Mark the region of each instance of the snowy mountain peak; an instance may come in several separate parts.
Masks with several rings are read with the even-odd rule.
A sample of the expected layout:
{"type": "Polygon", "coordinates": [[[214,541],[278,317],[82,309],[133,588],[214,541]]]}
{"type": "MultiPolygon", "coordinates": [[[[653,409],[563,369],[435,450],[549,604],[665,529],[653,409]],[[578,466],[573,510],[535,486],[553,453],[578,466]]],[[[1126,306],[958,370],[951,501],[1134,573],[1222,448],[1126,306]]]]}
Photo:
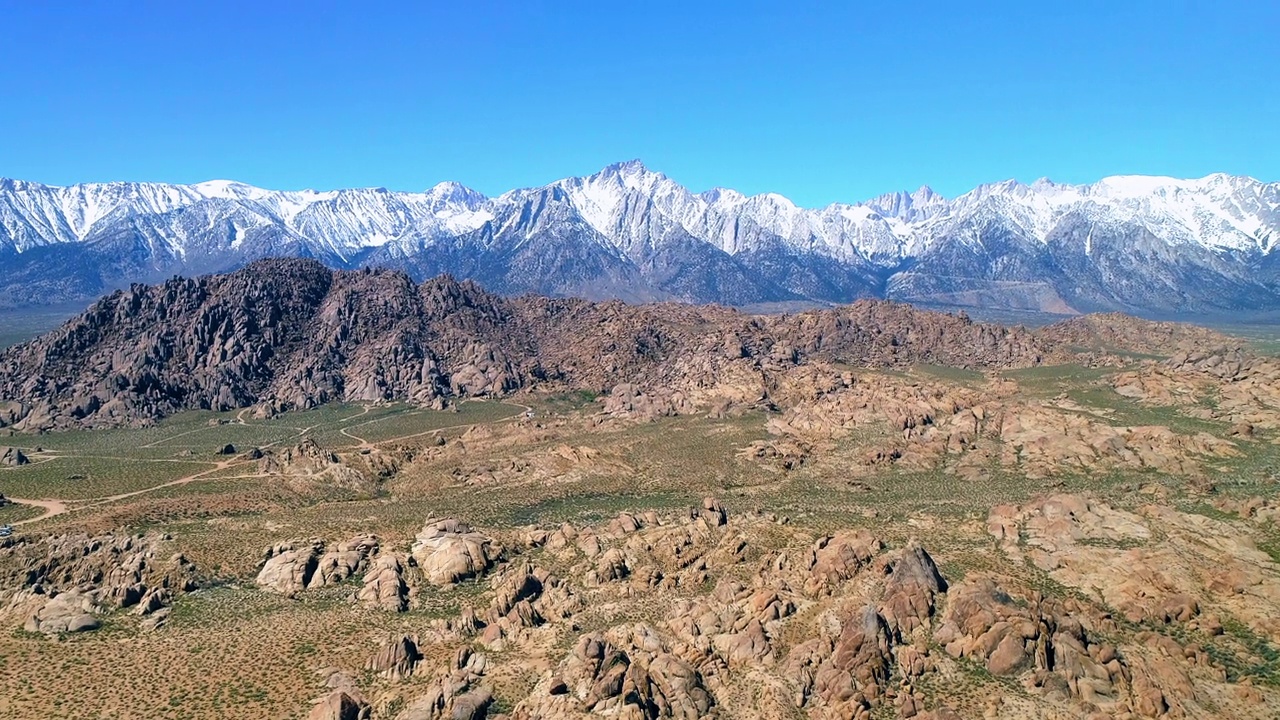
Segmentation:
{"type": "Polygon", "coordinates": [[[699,193],[698,197],[709,203],[714,203],[722,201],[729,203],[739,203],[743,201],[746,196],[736,190],[716,187],[699,193]]]}
{"type": "Polygon", "coordinates": [[[217,199],[240,200],[249,199],[256,200],[271,196],[271,192],[243,183],[227,180],[212,180],[195,184],[190,187],[203,198],[217,199]]]}
{"type": "Polygon", "coordinates": [[[725,187],[693,192],[635,159],[597,172],[491,198],[455,182],[443,182],[419,194],[380,189],[272,191],[225,179],[184,185],[153,183],[92,183],[63,187],[0,179],[0,303],[29,301],[33,293],[96,292],[120,283],[177,272],[208,272],[266,255],[308,255],[340,267],[379,263],[408,269],[421,277],[443,271],[480,280],[495,289],[740,303],[805,300],[837,303],[868,294],[945,303],[989,303],[1055,309],[1280,306],[1280,184],[1221,174],[1190,180],[1144,176],[1113,176],[1088,185],[1006,180],[948,200],[928,187],[810,210],[775,192],[748,196],[725,187]]]}
{"type": "Polygon", "coordinates": [[[913,200],[918,203],[923,202],[931,202],[944,199],[928,185],[921,185],[911,196],[913,200]]]}
{"type": "Polygon", "coordinates": [[[1195,189],[1202,184],[1199,180],[1179,180],[1171,177],[1134,175],[1122,175],[1103,178],[1091,187],[1091,194],[1116,197],[1142,197],[1165,194],[1174,191],[1195,189]]]}
{"type": "Polygon", "coordinates": [[[474,210],[488,200],[483,194],[457,182],[451,181],[445,181],[439,183],[428,190],[427,195],[442,202],[454,204],[474,210]]]}
{"type": "Polygon", "coordinates": [[[912,222],[929,218],[945,207],[947,200],[926,185],[922,185],[919,189],[912,193],[902,191],[883,195],[868,201],[864,205],[873,209],[878,213],[886,217],[912,222]]]}
{"type": "Polygon", "coordinates": [[[611,184],[634,190],[649,192],[654,188],[661,185],[674,185],[675,183],[662,173],[648,169],[639,159],[609,165],[596,174],[581,178],[567,178],[556,184],[564,186],[611,184]]]}
{"type": "Polygon", "coordinates": [[[616,163],[606,166],[602,171],[603,174],[637,175],[642,175],[650,172],[649,170],[639,158],[616,163]]]}

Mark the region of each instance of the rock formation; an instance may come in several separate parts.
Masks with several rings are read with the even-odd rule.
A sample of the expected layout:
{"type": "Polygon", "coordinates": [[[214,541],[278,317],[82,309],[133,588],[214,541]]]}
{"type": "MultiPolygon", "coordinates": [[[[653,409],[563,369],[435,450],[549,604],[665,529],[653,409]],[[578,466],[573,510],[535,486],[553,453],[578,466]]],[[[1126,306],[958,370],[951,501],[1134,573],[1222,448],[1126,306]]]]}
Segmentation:
{"type": "Polygon", "coordinates": [[[0,545],[0,587],[11,591],[7,598],[8,610],[23,618],[23,626],[27,631],[51,634],[92,630],[100,626],[102,616],[123,608],[145,617],[163,611],[176,594],[196,588],[194,565],[181,554],[166,549],[167,539],[154,534],[92,536],[77,534],[11,539],[0,545]]]}
{"type": "Polygon", "coordinates": [[[379,542],[375,536],[365,534],[335,545],[326,552],[326,542],[319,539],[287,541],[264,549],[263,562],[256,579],[257,584],[288,596],[293,596],[304,589],[336,585],[357,574],[364,573],[369,566],[370,557],[378,552],[379,542]]]}
{"type": "Polygon", "coordinates": [[[0,447],[0,466],[10,467],[14,467],[28,464],[30,462],[26,455],[18,448],[6,447],[0,447]]]}
{"type": "MultiPolygon", "coordinates": [[[[688,386],[725,374],[756,376],[818,360],[887,367],[923,362],[979,367],[1034,365],[1058,352],[1024,329],[977,324],[963,318],[881,301],[863,301],[844,307],[789,316],[748,316],[725,308],[670,305],[629,306],[622,303],[528,297],[506,299],[444,276],[416,286],[403,274],[385,271],[334,272],[310,260],[267,260],[227,275],[173,280],[155,287],[137,285],[109,296],[50,334],[0,354],[0,424],[26,429],[111,426],[144,423],[184,409],[227,409],[257,406],[271,413],[333,401],[405,400],[426,403],[437,397],[499,395],[518,388],[549,384],[604,392],[629,384],[639,393],[688,386]]],[[[688,402],[666,391],[629,407],[650,414],[688,402]]]]}
{"type": "Polygon", "coordinates": [[[430,583],[440,586],[446,586],[482,574],[489,569],[502,554],[501,549],[488,537],[471,529],[466,523],[451,519],[429,520],[416,538],[412,548],[412,555],[430,583]]]}

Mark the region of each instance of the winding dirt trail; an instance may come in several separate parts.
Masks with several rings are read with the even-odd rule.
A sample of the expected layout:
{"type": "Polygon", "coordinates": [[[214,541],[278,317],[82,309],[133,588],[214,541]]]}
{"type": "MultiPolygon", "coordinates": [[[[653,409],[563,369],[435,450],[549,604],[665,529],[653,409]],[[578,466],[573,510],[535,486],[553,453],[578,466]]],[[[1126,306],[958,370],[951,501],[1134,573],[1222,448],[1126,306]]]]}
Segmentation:
{"type": "MultiPolygon", "coordinates": [[[[234,466],[252,463],[249,459],[239,456],[214,462],[211,467],[146,488],[108,496],[78,500],[8,498],[13,503],[39,507],[45,509],[41,515],[12,523],[15,527],[44,520],[76,510],[91,508],[157,491],[166,488],[185,485],[234,466]]],[[[360,443],[354,450],[359,450],[433,434],[444,431],[479,424],[472,422],[450,425],[379,441],[371,442],[347,431],[352,428],[376,422],[385,418],[378,418],[340,429],[339,433],[360,443]]],[[[514,421],[532,412],[532,407],[521,403],[507,402],[505,404],[520,408],[519,412],[486,424],[494,425],[514,421]]],[[[305,436],[320,425],[294,429],[300,430],[296,435],[264,445],[264,449],[305,436]]],[[[373,407],[365,405],[362,412],[339,421],[346,422],[367,414],[373,407]]],[[[159,462],[193,462],[190,460],[159,458],[147,461],[159,462]]],[[[64,456],[58,457],[92,457],[105,459],[136,460],[136,458],[112,458],[105,456],[64,456]]],[[[262,475],[235,476],[239,478],[266,477],[262,475]]],[[[340,448],[347,451],[353,448],[340,448]]]]}
{"type": "Polygon", "coordinates": [[[48,499],[40,500],[9,497],[8,500],[16,504],[36,506],[44,509],[44,513],[38,516],[18,521],[11,523],[15,527],[43,520],[58,515],[66,513],[69,509],[64,501],[53,499],[48,499]]]}
{"type": "Polygon", "coordinates": [[[92,507],[133,497],[169,487],[184,485],[211,474],[235,465],[252,462],[243,458],[237,457],[216,462],[213,467],[147,488],[104,497],[88,499],[77,505],[77,509],[92,507]]]}
{"type": "MultiPolygon", "coordinates": [[[[336,448],[340,450],[359,450],[370,449],[380,445],[386,445],[418,437],[435,434],[443,431],[481,424],[488,425],[495,425],[516,420],[533,411],[531,406],[509,401],[501,401],[506,405],[519,408],[519,412],[487,423],[467,422],[439,427],[395,437],[372,441],[350,432],[352,429],[388,420],[394,419],[399,416],[380,417],[343,428],[339,430],[339,434],[356,441],[358,445],[353,448],[336,448]]],[[[367,413],[370,408],[366,407],[366,412],[355,415],[342,421],[350,420],[367,413]]],[[[416,413],[424,412],[420,410],[411,412],[416,413]]],[[[469,400],[463,402],[474,402],[469,400]]]]}
{"type": "MultiPolygon", "coordinates": [[[[486,423],[467,422],[435,428],[428,430],[373,442],[369,446],[394,443],[418,437],[436,434],[446,430],[477,425],[495,425],[515,421],[533,412],[532,407],[521,403],[509,402],[503,402],[503,404],[520,408],[520,412],[486,423]]],[[[368,422],[378,422],[374,420],[368,422]]]]}
{"type": "MultiPolygon", "coordinates": [[[[366,439],[349,432],[350,428],[370,423],[375,421],[366,421],[366,422],[346,427],[340,428],[339,433],[344,436],[357,441],[359,449],[372,448],[371,443],[366,439]]],[[[345,423],[368,414],[373,407],[369,405],[364,405],[361,413],[344,418],[338,422],[345,423]]]]}
{"type": "Polygon", "coordinates": [[[148,493],[165,488],[187,484],[208,475],[238,464],[251,462],[242,458],[235,458],[215,462],[213,467],[150,487],[114,495],[80,500],[7,498],[13,503],[44,508],[45,512],[41,515],[12,523],[15,527],[44,520],[75,510],[94,507],[148,493]]]}

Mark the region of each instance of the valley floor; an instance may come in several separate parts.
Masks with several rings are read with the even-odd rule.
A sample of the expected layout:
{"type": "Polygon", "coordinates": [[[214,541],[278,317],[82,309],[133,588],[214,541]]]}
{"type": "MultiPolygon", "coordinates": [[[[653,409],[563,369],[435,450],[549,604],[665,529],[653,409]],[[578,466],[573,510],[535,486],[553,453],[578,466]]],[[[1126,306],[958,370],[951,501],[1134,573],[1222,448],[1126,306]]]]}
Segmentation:
{"type": "Polygon", "coordinates": [[[583,393],[462,402],[442,411],[397,404],[337,405],[265,419],[249,411],[181,414],[150,428],[15,435],[1,440],[20,449],[28,463],[0,469],[0,524],[15,524],[15,536],[0,541],[0,718],[348,718],[367,708],[374,718],[496,717],[1270,717],[1280,702],[1280,412],[1262,389],[1245,403],[1231,387],[1137,359],[1127,366],[1063,366],[987,373],[923,366],[900,372],[848,371],[850,381],[787,406],[644,417],[583,393]]]}

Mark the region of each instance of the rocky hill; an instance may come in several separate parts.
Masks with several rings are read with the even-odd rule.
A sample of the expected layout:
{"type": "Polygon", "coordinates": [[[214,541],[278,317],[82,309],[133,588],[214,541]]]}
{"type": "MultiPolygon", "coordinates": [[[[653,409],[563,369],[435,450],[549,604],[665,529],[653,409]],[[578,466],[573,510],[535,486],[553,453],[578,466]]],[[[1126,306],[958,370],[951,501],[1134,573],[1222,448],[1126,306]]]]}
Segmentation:
{"type": "Polygon", "coordinates": [[[530,387],[591,390],[600,393],[628,384],[642,388],[707,386],[727,372],[758,378],[759,395],[768,396],[770,373],[816,361],[859,366],[887,367],[926,363],[963,367],[1007,367],[1032,365],[1063,353],[1025,329],[973,323],[966,317],[918,310],[906,305],[868,299],[841,308],[788,315],[752,316],[724,307],[671,304],[640,305],[528,296],[506,299],[469,282],[440,277],[417,285],[404,273],[382,270],[334,271],[313,260],[279,259],[259,261],[231,274],[190,279],[176,278],[157,286],[136,285],[106,297],[56,331],[0,354],[0,424],[26,430],[144,423],[180,410],[258,407],[266,413],[316,406],[331,401],[405,400],[427,404],[442,398],[495,395],[530,387]]]}
{"type": "Polygon", "coordinates": [[[1046,341],[1083,349],[1100,350],[1120,350],[1133,353],[1167,356],[1178,351],[1206,350],[1216,348],[1239,347],[1241,340],[1201,326],[1176,322],[1143,320],[1119,313],[1103,313],[1082,316],[1058,322],[1040,329],[1037,334],[1046,341]]]}

